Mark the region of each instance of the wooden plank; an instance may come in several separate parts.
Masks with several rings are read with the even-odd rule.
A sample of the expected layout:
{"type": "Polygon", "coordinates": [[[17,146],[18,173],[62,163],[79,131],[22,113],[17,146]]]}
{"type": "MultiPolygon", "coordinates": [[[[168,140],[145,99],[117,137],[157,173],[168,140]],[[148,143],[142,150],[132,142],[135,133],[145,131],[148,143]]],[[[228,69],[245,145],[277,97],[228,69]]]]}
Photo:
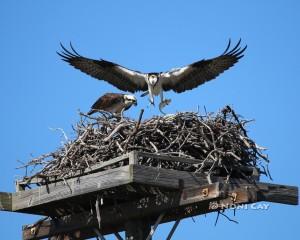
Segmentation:
{"type": "MultiPolygon", "coordinates": [[[[123,161],[127,159],[130,159],[130,164],[137,164],[137,157],[140,156],[149,157],[165,161],[182,162],[182,163],[193,164],[201,163],[201,160],[185,158],[172,156],[148,153],[136,151],[132,151],[128,153],[110,160],[97,164],[93,165],[88,168],[81,170],[77,171],[72,177],[66,177],[66,180],[67,179],[84,175],[98,171],[106,167],[114,164],[118,162],[123,161]]],[[[34,178],[27,177],[29,178],[24,178],[23,180],[19,180],[17,181],[17,185],[21,187],[17,188],[20,190],[24,190],[24,185],[42,183],[45,181],[45,178],[37,177],[32,177],[34,178]]],[[[52,178],[47,178],[47,181],[50,183],[58,182],[63,180],[54,177],[50,177],[52,178]]]]}
{"type": "Polygon", "coordinates": [[[299,198],[298,187],[294,186],[290,186],[274,184],[266,183],[258,183],[257,185],[259,189],[258,200],[261,201],[273,202],[277,203],[293,205],[298,205],[299,203],[299,198]]]}
{"type": "Polygon", "coordinates": [[[223,194],[224,189],[224,185],[220,187],[220,183],[212,183],[214,184],[203,185],[200,187],[193,187],[185,189],[181,194],[180,205],[185,205],[192,204],[196,202],[200,202],[206,200],[212,199],[216,199],[221,195],[219,194],[223,194]],[[223,188],[222,191],[219,189],[223,188]]]}
{"type": "MultiPolygon", "coordinates": [[[[85,198],[86,194],[94,193],[115,187],[123,186],[130,183],[137,184],[140,188],[144,188],[144,186],[151,186],[166,189],[171,189],[175,190],[179,188],[178,181],[182,180],[186,188],[190,187],[201,186],[209,183],[209,180],[205,174],[196,173],[142,166],[143,165],[130,165],[121,167],[94,173],[76,178],[67,179],[65,182],[60,182],[38,187],[40,188],[17,192],[13,196],[12,210],[14,211],[45,215],[50,215],[57,214],[61,215],[65,214],[66,200],[72,198],[72,200],[78,198],[80,203],[89,205],[90,198],[85,198]],[[52,210],[51,214],[48,211],[52,210]],[[62,204],[63,206],[57,207],[62,204]]],[[[223,178],[215,178],[212,182],[223,181],[223,178]]]]}
{"type": "Polygon", "coordinates": [[[204,161],[197,159],[186,158],[173,156],[171,156],[163,154],[148,153],[144,152],[137,152],[138,156],[146,157],[151,158],[158,159],[162,161],[179,162],[189,164],[198,164],[204,161]]]}
{"type": "Polygon", "coordinates": [[[138,164],[138,152],[136,151],[132,151],[128,154],[129,156],[129,164],[135,165],[133,164],[138,164]]]}
{"type": "MultiPolygon", "coordinates": [[[[55,205],[62,202],[69,203],[65,200],[72,198],[73,199],[77,197],[82,202],[89,203],[90,198],[85,198],[88,194],[97,192],[115,187],[122,186],[131,183],[138,184],[141,188],[145,185],[175,190],[179,188],[178,180],[183,180],[185,188],[205,185],[209,182],[206,175],[202,174],[166,169],[142,166],[143,165],[129,165],[126,166],[94,173],[76,178],[68,179],[64,182],[53,183],[48,185],[42,186],[36,189],[21,191],[12,195],[12,211],[24,212],[29,213],[45,215],[49,214],[46,210],[51,210],[49,206],[55,210],[55,205]],[[40,208],[34,208],[38,206],[40,208]]],[[[256,184],[262,187],[260,190],[267,189],[267,191],[261,191],[259,196],[262,200],[272,201],[282,203],[298,204],[298,195],[297,188],[284,188],[284,186],[276,187],[256,184]],[[286,196],[283,196],[282,189],[286,189],[286,196]]],[[[222,178],[215,178],[212,182],[223,182],[222,178]]],[[[239,180],[236,184],[242,186],[243,181],[239,180]]]]}
{"type": "MultiPolygon", "coordinates": [[[[125,154],[123,155],[112,159],[98,164],[92,165],[92,166],[88,168],[83,171],[83,174],[89,174],[100,170],[106,167],[113,165],[117,163],[125,160],[129,158],[129,154],[125,154]]],[[[78,176],[80,176],[80,173],[78,173],[78,176]]]]}
{"type": "MultiPolygon", "coordinates": [[[[123,231],[125,227],[124,223],[130,220],[148,218],[153,217],[153,224],[160,213],[167,210],[176,208],[180,206],[184,207],[191,203],[188,199],[192,197],[196,203],[200,199],[200,202],[207,202],[211,200],[217,199],[219,190],[216,186],[211,189],[216,189],[217,193],[213,192],[209,193],[205,198],[195,198],[194,196],[189,193],[191,189],[184,189],[181,196],[176,192],[171,192],[163,195],[159,195],[151,197],[145,197],[134,201],[122,203],[117,206],[103,206],[101,210],[101,234],[105,235],[119,231],[123,231]]],[[[60,219],[42,222],[39,226],[32,226],[34,225],[25,226],[23,232],[23,239],[29,240],[30,239],[40,239],[66,232],[71,232],[88,228],[92,229],[98,226],[97,217],[85,212],[77,215],[65,217],[60,219]]],[[[202,196],[202,190],[210,186],[203,186],[198,189],[199,194],[202,196]]],[[[94,236],[92,230],[90,238],[94,236]]]]}
{"type": "Polygon", "coordinates": [[[262,182],[252,183],[246,183],[242,181],[233,181],[232,183],[227,185],[226,192],[236,193],[235,199],[236,197],[242,201],[243,198],[251,198],[253,202],[257,202],[262,201],[278,203],[290,205],[298,205],[299,203],[298,187],[285,185],[275,184],[262,182]],[[242,192],[247,192],[248,196],[244,196],[242,192]]]}
{"type": "MultiPolygon", "coordinates": [[[[138,164],[138,156],[147,157],[157,159],[163,161],[179,162],[192,165],[201,163],[203,160],[178,157],[151,153],[132,151],[131,152],[107,161],[97,164],[91,166],[85,169],[79,170],[71,177],[67,177],[64,179],[68,179],[96,172],[102,170],[102,169],[115,164],[122,161],[129,159],[129,164],[138,164]]],[[[45,182],[45,178],[37,177],[29,178],[25,178],[16,182],[16,186],[17,192],[25,190],[25,186],[29,184],[37,184],[45,182]]],[[[257,181],[259,177],[258,170],[253,167],[241,166],[240,169],[244,172],[254,176],[257,181]]],[[[53,183],[63,181],[62,179],[53,177],[47,178],[47,183],[53,183]]]]}
{"type": "MultiPolygon", "coordinates": [[[[181,157],[171,156],[163,154],[159,154],[142,152],[136,152],[137,156],[146,157],[156,159],[163,161],[178,162],[187,164],[191,165],[200,164],[204,161],[199,159],[194,159],[181,157]]],[[[248,176],[253,176],[254,179],[258,181],[259,179],[259,169],[254,167],[246,166],[240,166],[239,169],[241,171],[248,176]]]]}
{"type": "MultiPolygon", "coordinates": [[[[96,172],[104,168],[112,165],[125,160],[129,158],[133,153],[131,152],[127,154],[125,154],[123,155],[101,163],[93,165],[88,168],[80,170],[79,170],[70,177],[66,177],[65,179],[68,179],[80,176],[85,175],[96,172]]],[[[17,183],[19,185],[25,185],[32,184],[43,183],[45,180],[45,178],[37,177],[32,178],[28,177],[30,178],[25,178],[22,180],[18,180],[17,183]]],[[[50,177],[52,178],[47,178],[47,182],[52,183],[62,181],[64,180],[53,177],[50,177]]]]}
{"type": "MultiPolygon", "coordinates": [[[[249,183],[240,185],[235,183],[229,184],[215,183],[214,186],[208,185],[195,188],[184,189],[179,197],[177,192],[171,192],[164,195],[159,195],[151,197],[145,197],[135,201],[122,203],[116,207],[112,206],[104,206],[102,210],[102,220],[103,218],[101,233],[104,235],[124,230],[124,222],[135,219],[148,219],[152,225],[162,212],[167,212],[162,222],[174,221],[175,220],[220,210],[229,206],[256,202],[269,200],[289,204],[296,204],[296,197],[298,193],[297,187],[262,183],[253,184],[249,183]],[[279,189],[283,189],[282,193],[279,189]]],[[[59,233],[79,231],[84,233],[86,238],[95,236],[92,229],[97,227],[97,218],[89,213],[84,213],[72,216],[52,221],[47,221],[41,224],[38,230],[37,226],[24,227],[23,236],[23,240],[40,239],[59,233]],[[33,236],[32,232],[36,233],[33,236]]]]}
{"type": "MultiPolygon", "coordinates": [[[[51,210],[48,208],[52,203],[51,208],[55,208],[52,204],[57,204],[67,199],[76,197],[80,198],[80,202],[86,201],[86,203],[89,203],[89,199],[84,197],[86,194],[93,193],[131,183],[137,183],[142,189],[144,185],[149,186],[160,187],[174,189],[178,189],[178,180],[183,179],[185,187],[197,186],[209,183],[204,174],[195,174],[183,171],[170,170],[166,169],[161,169],[139,165],[130,165],[122,167],[94,173],[76,178],[68,179],[64,182],[59,182],[39,187],[39,188],[30,190],[22,191],[13,194],[13,205],[12,210],[15,211],[22,212],[45,215],[49,214],[45,210],[51,210]],[[39,205],[39,209],[35,207],[39,205]]],[[[61,212],[61,210],[52,209],[52,210],[61,212]]]]}
{"type": "Polygon", "coordinates": [[[12,211],[12,194],[7,192],[0,192],[0,211],[12,211]]]}
{"type": "Polygon", "coordinates": [[[129,166],[121,167],[83,176],[79,178],[75,178],[69,179],[64,182],[53,183],[48,185],[42,186],[36,189],[29,190],[23,191],[18,192],[12,195],[13,201],[12,206],[12,210],[20,212],[26,212],[30,211],[30,208],[51,202],[64,200],[78,196],[82,198],[86,194],[103,190],[127,184],[131,182],[131,179],[129,166]]]}
{"type": "Polygon", "coordinates": [[[201,185],[208,184],[209,182],[206,175],[204,174],[193,173],[185,171],[180,171],[176,170],[159,168],[143,166],[143,165],[132,165],[133,175],[133,182],[143,184],[167,188],[179,189],[178,180],[182,179],[184,183],[185,188],[190,187],[200,186],[201,185]]]}

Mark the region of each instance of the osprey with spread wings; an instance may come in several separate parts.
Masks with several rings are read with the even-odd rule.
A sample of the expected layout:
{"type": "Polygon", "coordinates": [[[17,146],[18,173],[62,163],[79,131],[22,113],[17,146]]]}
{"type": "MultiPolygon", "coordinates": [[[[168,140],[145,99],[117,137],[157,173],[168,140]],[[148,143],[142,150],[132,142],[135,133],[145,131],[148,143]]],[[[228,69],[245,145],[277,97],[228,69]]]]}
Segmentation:
{"type": "Polygon", "coordinates": [[[107,61],[102,59],[96,60],[84,57],[77,53],[70,43],[71,51],[68,50],[61,44],[63,51],[59,54],[63,60],[67,62],[74,67],[95,78],[106,81],[121,90],[133,93],[140,91],[144,91],[143,97],[148,94],[151,104],[154,104],[154,96],[160,95],[161,101],[159,105],[159,108],[162,113],[162,108],[169,104],[171,100],[163,98],[163,91],[167,91],[172,90],[179,93],[192,89],[206,82],[215,78],[220,74],[234,65],[239,59],[243,57],[243,53],[247,47],[241,48],[240,45],[241,40],[230,50],[231,43],[230,40],[224,52],[220,55],[214,58],[205,60],[206,59],[201,60],[180,68],[175,68],[165,72],[158,72],[144,73],[137,71],[131,70],[115,63],[107,61]]]}

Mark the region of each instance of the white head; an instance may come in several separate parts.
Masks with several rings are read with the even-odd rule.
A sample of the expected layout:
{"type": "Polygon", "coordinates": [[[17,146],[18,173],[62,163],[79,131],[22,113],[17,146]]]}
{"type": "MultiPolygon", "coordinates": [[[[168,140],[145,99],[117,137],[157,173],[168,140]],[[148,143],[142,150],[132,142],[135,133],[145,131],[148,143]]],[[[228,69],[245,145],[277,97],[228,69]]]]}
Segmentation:
{"type": "Polygon", "coordinates": [[[148,77],[149,84],[152,86],[155,86],[156,85],[158,80],[158,76],[155,74],[149,74],[148,77]]]}
{"type": "Polygon", "coordinates": [[[125,105],[130,105],[134,104],[136,107],[137,103],[137,100],[135,96],[133,95],[126,95],[125,93],[124,98],[125,105]]]}

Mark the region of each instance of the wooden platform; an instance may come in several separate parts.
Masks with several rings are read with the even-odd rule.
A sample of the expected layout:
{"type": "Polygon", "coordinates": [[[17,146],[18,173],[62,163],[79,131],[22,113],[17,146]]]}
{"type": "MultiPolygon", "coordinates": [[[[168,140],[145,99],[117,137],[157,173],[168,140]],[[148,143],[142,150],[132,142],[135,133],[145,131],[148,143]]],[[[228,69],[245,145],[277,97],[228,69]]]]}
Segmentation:
{"type": "Polygon", "coordinates": [[[56,235],[68,233],[77,239],[84,239],[101,234],[117,233],[126,229],[125,222],[133,222],[142,219],[151,225],[155,223],[158,217],[162,216],[159,222],[167,222],[219,210],[235,205],[264,201],[296,205],[298,201],[298,187],[271,184],[259,182],[258,170],[254,168],[244,168],[244,172],[248,174],[248,180],[235,178],[228,181],[221,177],[212,176],[208,177],[204,174],[162,168],[160,165],[153,167],[141,165],[139,158],[155,158],[161,161],[168,161],[184,163],[188,166],[199,163],[198,160],[136,152],[132,152],[125,155],[97,165],[77,173],[73,177],[62,180],[34,178],[18,181],[16,185],[17,193],[0,193],[0,210],[50,216],[53,220],[45,220],[33,225],[23,226],[23,239],[41,239],[56,235]],[[35,184],[39,185],[32,189],[27,189],[28,186],[34,187],[35,184]]]}

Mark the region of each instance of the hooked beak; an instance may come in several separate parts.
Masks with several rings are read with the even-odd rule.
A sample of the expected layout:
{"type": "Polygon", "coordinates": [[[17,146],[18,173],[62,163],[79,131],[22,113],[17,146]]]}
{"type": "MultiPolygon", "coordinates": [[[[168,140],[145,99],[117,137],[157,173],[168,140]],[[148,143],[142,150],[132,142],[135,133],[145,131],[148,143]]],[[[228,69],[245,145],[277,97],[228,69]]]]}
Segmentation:
{"type": "Polygon", "coordinates": [[[137,101],[133,101],[133,103],[136,107],[137,105],[137,101]]]}

